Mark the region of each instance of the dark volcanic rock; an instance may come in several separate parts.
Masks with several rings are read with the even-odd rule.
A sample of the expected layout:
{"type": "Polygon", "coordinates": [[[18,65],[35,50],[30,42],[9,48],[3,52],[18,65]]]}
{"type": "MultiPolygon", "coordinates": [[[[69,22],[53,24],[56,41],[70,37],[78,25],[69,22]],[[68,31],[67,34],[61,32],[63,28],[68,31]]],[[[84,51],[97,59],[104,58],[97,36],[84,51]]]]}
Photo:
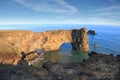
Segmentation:
{"type": "Polygon", "coordinates": [[[96,32],[93,30],[88,30],[87,34],[96,35],[96,32]]]}
{"type": "Polygon", "coordinates": [[[120,58],[120,55],[117,55],[118,58],[120,58]]]}
{"type": "Polygon", "coordinates": [[[87,54],[90,56],[97,55],[98,53],[93,51],[90,53],[87,54]]]}
{"type": "Polygon", "coordinates": [[[120,62],[118,60],[120,59],[119,57],[109,56],[111,55],[98,54],[94,52],[93,52],[89,54],[93,55],[91,56],[86,60],[84,62],[68,63],[64,64],[56,62],[47,62],[42,65],[42,67],[37,67],[29,66],[23,61],[19,62],[19,64],[15,66],[16,65],[0,64],[0,80],[120,80],[120,62]]]}
{"type": "Polygon", "coordinates": [[[113,56],[113,54],[110,54],[110,56],[113,56]]]}

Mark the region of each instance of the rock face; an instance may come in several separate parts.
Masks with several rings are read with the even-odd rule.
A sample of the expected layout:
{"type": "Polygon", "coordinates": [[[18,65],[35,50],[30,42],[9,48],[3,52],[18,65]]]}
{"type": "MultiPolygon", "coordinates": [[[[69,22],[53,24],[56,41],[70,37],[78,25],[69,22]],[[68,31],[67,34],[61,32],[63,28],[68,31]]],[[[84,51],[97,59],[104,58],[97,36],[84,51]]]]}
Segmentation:
{"type": "Polygon", "coordinates": [[[71,42],[73,46],[73,49],[76,50],[85,51],[89,51],[89,46],[87,33],[87,29],[85,28],[83,28],[81,29],[76,30],[78,29],[75,30],[72,30],[72,37],[71,35],[72,39],[72,42],[71,42]]]}
{"type": "Polygon", "coordinates": [[[53,31],[41,32],[37,33],[29,31],[0,31],[0,56],[2,52],[3,54],[4,52],[9,54],[10,53],[15,53],[15,55],[17,55],[21,53],[23,50],[26,53],[30,53],[28,52],[33,51],[38,49],[42,49],[46,51],[55,50],[59,49],[59,48],[63,43],[68,42],[72,44],[74,49],[77,50],[85,51],[89,51],[89,46],[87,32],[86,28],[81,28],[83,29],[71,30],[63,30],[53,31]],[[3,51],[3,48],[5,48],[6,50],[3,51]],[[7,48],[9,48],[10,45],[10,49],[7,50],[7,48]]]}
{"type": "MultiPolygon", "coordinates": [[[[83,29],[75,30],[66,30],[50,31],[46,32],[36,33],[29,31],[6,31],[0,32],[0,34],[3,34],[0,37],[0,43],[4,43],[3,42],[10,45],[15,47],[19,49],[20,53],[22,51],[26,52],[33,51],[37,49],[44,49],[46,51],[52,50],[56,50],[59,49],[60,45],[64,43],[65,42],[69,42],[71,43],[72,41],[73,45],[78,43],[81,44],[81,50],[83,51],[87,51],[89,50],[88,39],[87,33],[85,28],[81,28],[83,29]]],[[[77,45],[75,48],[78,47],[77,45]]]]}

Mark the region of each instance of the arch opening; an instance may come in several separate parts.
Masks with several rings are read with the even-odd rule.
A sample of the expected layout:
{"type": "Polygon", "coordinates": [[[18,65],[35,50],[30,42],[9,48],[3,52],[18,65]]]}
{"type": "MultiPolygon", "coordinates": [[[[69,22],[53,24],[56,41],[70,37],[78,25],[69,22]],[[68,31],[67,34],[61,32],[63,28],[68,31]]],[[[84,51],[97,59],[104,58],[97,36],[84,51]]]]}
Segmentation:
{"type": "Polygon", "coordinates": [[[66,55],[71,55],[71,51],[72,53],[73,48],[72,44],[68,42],[61,44],[61,46],[59,48],[60,53],[66,55]]]}

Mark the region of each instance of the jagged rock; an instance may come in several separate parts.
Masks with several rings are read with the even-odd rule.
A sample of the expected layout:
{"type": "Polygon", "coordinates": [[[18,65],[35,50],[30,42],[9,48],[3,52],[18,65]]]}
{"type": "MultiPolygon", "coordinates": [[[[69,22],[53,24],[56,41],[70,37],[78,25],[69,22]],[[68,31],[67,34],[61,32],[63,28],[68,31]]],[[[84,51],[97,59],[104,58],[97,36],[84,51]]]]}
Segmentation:
{"type": "Polygon", "coordinates": [[[21,60],[25,60],[28,64],[28,65],[32,65],[39,61],[39,60],[43,60],[44,58],[43,57],[44,51],[42,50],[36,50],[32,51],[26,54],[24,52],[20,53],[22,54],[21,60]]]}
{"type": "Polygon", "coordinates": [[[99,54],[91,56],[84,62],[68,63],[64,64],[56,62],[52,63],[53,62],[48,62],[44,63],[42,67],[39,67],[29,66],[23,62],[22,63],[22,64],[20,63],[17,65],[0,64],[0,80],[119,80],[120,78],[120,66],[118,61],[117,60],[118,58],[113,56],[113,57],[109,55],[102,54],[99,54]]]}

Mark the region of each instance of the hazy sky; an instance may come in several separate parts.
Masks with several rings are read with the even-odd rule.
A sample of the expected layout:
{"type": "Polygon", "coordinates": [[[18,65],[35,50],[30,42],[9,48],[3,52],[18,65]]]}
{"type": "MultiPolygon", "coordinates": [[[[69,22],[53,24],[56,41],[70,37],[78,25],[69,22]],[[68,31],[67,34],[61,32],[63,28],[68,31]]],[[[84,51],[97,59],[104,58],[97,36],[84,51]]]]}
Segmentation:
{"type": "Polygon", "coordinates": [[[107,24],[120,25],[120,0],[0,0],[0,24],[107,24]]]}

